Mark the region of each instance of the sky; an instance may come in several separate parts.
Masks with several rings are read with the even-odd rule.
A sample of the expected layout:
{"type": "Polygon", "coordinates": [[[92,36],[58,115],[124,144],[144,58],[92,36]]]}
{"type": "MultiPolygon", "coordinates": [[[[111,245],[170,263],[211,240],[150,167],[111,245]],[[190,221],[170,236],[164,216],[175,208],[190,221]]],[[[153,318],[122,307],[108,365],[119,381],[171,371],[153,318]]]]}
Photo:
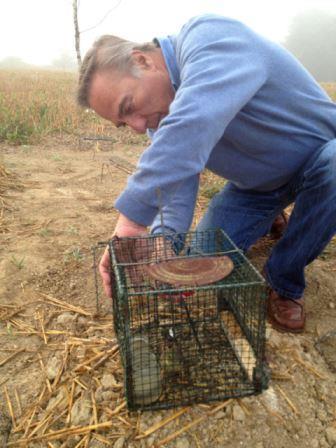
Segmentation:
{"type": "MultiPolygon", "coordinates": [[[[137,42],[150,41],[153,37],[176,33],[189,18],[202,13],[216,13],[241,20],[263,35],[275,41],[281,42],[285,40],[291,20],[298,13],[312,9],[316,9],[336,13],[336,0],[285,0],[279,1],[263,0],[116,0],[79,0],[79,22],[81,33],[81,51],[83,55],[96,38],[103,34],[115,34],[137,42]],[[106,19],[102,20],[107,13],[106,19]]],[[[0,0],[0,60],[10,56],[21,58],[26,62],[39,65],[49,65],[63,53],[74,55],[74,38],[72,8],[72,0],[0,0]]]]}

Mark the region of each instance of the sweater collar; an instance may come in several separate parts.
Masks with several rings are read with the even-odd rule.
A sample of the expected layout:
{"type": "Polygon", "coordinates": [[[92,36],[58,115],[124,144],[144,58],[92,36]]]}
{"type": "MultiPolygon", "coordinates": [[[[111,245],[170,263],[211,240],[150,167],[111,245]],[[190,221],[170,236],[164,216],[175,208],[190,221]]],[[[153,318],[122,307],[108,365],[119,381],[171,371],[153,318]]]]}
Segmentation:
{"type": "Polygon", "coordinates": [[[159,44],[163,54],[168,71],[172,84],[175,90],[176,91],[180,85],[180,76],[179,69],[177,63],[175,52],[171,39],[168,36],[163,38],[155,38],[154,41],[155,43],[159,44]]]}

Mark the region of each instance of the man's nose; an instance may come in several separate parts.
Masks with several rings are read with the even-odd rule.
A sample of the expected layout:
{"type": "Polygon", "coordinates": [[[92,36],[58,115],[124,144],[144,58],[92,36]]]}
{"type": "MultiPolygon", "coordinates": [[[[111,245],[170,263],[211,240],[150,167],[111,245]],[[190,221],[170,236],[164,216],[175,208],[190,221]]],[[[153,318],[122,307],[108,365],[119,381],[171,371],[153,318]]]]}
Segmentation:
{"type": "Polygon", "coordinates": [[[146,132],[147,127],[146,124],[146,120],[144,117],[138,116],[132,116],[125,120],[127,125],[132,128],[135,132],[142,134],[146,132]]]}

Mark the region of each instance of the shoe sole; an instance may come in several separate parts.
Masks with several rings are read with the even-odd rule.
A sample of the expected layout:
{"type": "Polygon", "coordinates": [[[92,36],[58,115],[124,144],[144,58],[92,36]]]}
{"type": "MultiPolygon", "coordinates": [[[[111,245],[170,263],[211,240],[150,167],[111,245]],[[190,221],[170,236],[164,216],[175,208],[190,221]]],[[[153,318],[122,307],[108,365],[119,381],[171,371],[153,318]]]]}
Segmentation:
{"type": "Polygon", "coordinates": [[[301,328],[297,329],[290,329],[286,327],[282,327],[278,322],[274,320],[269,316],[268,317],[268,321],[272,326],[274,328],[278,331],[282,333],[292,333],[296,334],[303,333],[305,329],[305,326],[301,328]]]}

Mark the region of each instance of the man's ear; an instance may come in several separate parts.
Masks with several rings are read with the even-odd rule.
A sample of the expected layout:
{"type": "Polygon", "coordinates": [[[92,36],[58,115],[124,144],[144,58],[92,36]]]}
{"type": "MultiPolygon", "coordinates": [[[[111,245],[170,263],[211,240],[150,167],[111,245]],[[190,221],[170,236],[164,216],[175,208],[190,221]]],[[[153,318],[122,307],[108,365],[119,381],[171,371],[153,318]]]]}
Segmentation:
{"type": "Polygon", "coordinates": [[[150,53],[145,52],[138,50],[133,50],[132,53],[132,58],[134,62],[134,64],[143,70],[155,70],[156,68],[153,58],[150,55],[150,53]]]}

